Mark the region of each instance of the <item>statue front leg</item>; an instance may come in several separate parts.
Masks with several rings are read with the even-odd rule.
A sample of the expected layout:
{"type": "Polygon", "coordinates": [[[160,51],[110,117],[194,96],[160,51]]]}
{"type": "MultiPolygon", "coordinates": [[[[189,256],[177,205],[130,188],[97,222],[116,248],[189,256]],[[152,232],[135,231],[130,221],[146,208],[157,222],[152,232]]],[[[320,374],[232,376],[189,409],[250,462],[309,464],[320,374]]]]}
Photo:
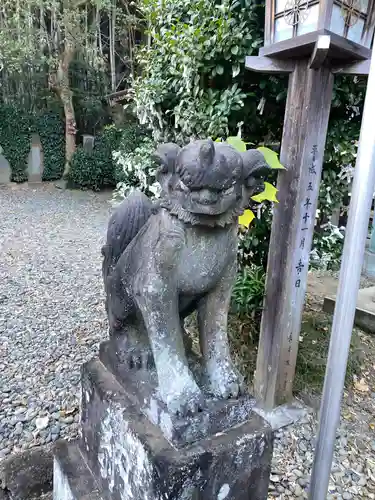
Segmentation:
{"type": "Polygon", "coordinates": [[[198,322],[200,337],[200,344],[203,357],[206,374],[213,394],[218,397],[223,398],[238,397],[241,390],[242,378],[236,369],[231,359],[227,331],[227,321],[230,304],[232,289],[236,274],[236,264],[230,266],[215,288],[200,301],[198,308],[198,322]]]}
{"type": "Polygon", "coordinates": [[[203,396],[189,369],[185,351],[178,308],[178,293],[171,283],[154,274],[149,274],[146,281],[143,285],[143,291],[135,295],[137,304],[142,314],[151,344],[158,378],[160,396],[167,405],[169,411],[178,414],[196,413],[204,404],[203,396]]]}

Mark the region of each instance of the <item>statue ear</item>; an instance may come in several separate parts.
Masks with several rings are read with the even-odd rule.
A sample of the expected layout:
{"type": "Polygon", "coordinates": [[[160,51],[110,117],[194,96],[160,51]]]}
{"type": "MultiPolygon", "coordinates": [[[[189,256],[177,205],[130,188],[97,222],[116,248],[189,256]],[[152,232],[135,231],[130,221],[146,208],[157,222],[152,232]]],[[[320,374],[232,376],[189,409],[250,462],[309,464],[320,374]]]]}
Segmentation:
{"type": "Polygon", "coordinates": [[[213,139],[207,139],[207,140],[203,142],[200,148],[199,155],[201,165],[203,168],[207,168],[211,165],[212,165],[215,155],[215,146],[212,140],[213,139]]]}
{"type": "Polygon", "coordinates": [[[252,187],[257,179],[261,180],[270,172],[271,168],[267,163],[263,154],[259,150],[251,149],[242,154],[243,166],[243,178],[245,187],[252,187]]]}
{"type": "Polygon", "coordinates": [[[177,157],[181,149],[177,144],[171,143],[164,143],[159,145],[152,158],[159,167],[156,173],[156,177],[157,181],[161,184],[163,191],[167,191],[168,183],[171,177],[175,171],[175,166],[177,157]]]}

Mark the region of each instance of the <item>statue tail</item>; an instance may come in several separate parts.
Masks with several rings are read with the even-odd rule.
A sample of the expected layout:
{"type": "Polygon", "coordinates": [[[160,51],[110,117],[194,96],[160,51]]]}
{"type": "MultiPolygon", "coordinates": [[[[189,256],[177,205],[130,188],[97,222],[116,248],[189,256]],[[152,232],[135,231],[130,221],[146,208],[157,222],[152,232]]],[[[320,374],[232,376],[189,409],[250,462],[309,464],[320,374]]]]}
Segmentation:
{"type": "Polygon", "coordinates": [[[102,248],[103,261],[102,266],[102,273],[105,286],[107,279],[111,274],[123,252],[147,221],[153,212],[153,203],[146,195],[139,191],[133,191],[116,209],[110,219],[108,226],[106,243],[102,248]]]}

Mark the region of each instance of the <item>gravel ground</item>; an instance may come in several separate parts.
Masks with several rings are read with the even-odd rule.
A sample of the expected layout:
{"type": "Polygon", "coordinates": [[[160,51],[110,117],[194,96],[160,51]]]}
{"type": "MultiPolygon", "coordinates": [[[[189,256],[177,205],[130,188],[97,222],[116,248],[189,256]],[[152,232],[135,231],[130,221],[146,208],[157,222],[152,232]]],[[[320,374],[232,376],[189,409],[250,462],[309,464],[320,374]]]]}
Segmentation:
{"type": "MultiPolygon", "coordinates": [[[[352,385],[345,390],[341,410],[340,426],[337,432],[334,458],[327,499],[375,499],[375,336],[366,334],[357,330],[363,350],[365,354],[360,375],[354,378],[352,385]]],[[[276,433],[269,495],[269,499],[277,497],[282,499],[295,498],[306,498],[310,480],[318,423],[318,412],[320,405],[320,398],[309,397],[307,402],[313,406],[305,419],[276,433]]],[[[335,293],[338,273],[320,272],[309,275],[308,292],[308,310],[321,312],[324,296],[335,293]]],[[[362,276],[361,287],[374,286],[375,282],[362,276]]]]}
{"type": "Polygon", "coordinates": [[[81,364],[96,353],[98,342],[106,336],[106,328],[101,277],[101,248],[110,210],[108,195],[56,190],[52,184],[38,187],[14,186],[0,188],[0,256],[0,459],[12,453],[56,440],[60,437],[75,438],[78,430],[79,381],[81,364]]]}
{"type": "MultiPolygon", "coordinates": [[[[1,250],[0,273],[0,459],[12,453],[55,440],[59,437],[70,439],[77,437],[79,413],[79,366],[95,354],[99,343],[106,335],[106,325],[101,278],[101,258],[100,251],[110,211],[107,195],[56,190],[51,184],[35,188],[21,186],[0,188],[0,244],[1,250]]],[[[353,381],[353,387],[345,392],[340,429],[338,433],[329,494],[329,499],[375,499],[375,337],[363,335],[363,344],[367,354],[361,378],[353,381]]],[[[317,422],[317,413],[312,410],[304,420],[276,434],[269,498],[306,498],[312,462],[317,422]]],[[[323,278],[319,274],[312,289],[318,295],[325,292],[317,291],[323,278]]]]}

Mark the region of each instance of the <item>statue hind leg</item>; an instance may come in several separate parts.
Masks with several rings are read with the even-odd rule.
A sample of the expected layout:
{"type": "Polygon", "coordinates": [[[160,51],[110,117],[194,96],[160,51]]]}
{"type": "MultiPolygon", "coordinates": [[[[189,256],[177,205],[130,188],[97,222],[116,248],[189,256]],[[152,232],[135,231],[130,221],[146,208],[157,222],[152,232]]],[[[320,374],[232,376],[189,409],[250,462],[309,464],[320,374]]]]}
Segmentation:
{"type": "Polygon", "coordinates": [[[154,365],[153,357],[149,341],[142,317],[139,314],[133,300],[126,291],[122,277],[123,272],[121,267],[124,263],[120,261],[113,274],[107,280],[107,287],[106,307],[109,325],[109,334],[119,360],[129,369],[151,369],[154,365]]]}

